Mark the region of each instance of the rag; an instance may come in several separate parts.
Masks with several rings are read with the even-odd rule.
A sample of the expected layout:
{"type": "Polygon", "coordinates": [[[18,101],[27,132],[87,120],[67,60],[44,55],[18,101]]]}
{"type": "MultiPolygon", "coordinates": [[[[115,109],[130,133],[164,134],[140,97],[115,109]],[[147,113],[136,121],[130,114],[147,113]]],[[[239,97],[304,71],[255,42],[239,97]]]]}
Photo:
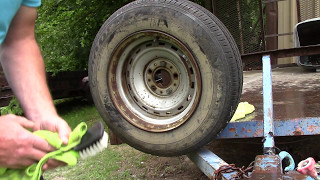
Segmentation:
{"type": "Polygon", "coordinates": [[[235,113],[234,114],[230,122],[238,120],[243,118],[247,115],[252,113],[255,109],[255,107],[247,102],[240,102],[238,105],[238,106],[235,113]]]}
{"type": "Polygon", "coordinates": [[[86,123],[82,122],[71,132],[69,136],[69,140],[67,145],[63,145],[62,141],[59,137],[58,133],[54,133],[50,131],[44,130],[35,131],[34,134],[45,139],[48,143],[57,150],[47,153],[38,163],[33,164],[25,169],[16,169],[0,168],[0,180],[10,179],[11,180],[39,180],[42,174],[42,166],[46,163],[48,159],[55,159],[66,163],[67,165],[72,166],[76,165],[79,157],[79,153],[72,149],[81,142],[81,138],[87,132],[87,127],[86,123]]]}

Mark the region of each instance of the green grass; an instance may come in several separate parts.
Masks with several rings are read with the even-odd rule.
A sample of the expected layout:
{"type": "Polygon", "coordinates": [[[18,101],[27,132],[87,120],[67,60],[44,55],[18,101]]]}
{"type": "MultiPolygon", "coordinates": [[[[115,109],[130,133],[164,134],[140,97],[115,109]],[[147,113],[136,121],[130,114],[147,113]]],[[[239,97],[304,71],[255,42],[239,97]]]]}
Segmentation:
{"type": "MultiPolygon", "coordinates": [[[[114,180],[131,179],[136,179],[132,175],[131,171],[132,167],[139,168],[144,168],[141,162],[145,161],[148,155],[140,152],[124,144],[124,145],[113,146],[109,146],[107,149],[93,157],[88,158],[84,160],[79,161],[77,165],[73,167],[60,167],[53,170],[46,171],[44,174],[44,179],[47,180],[71,180],[106,179],[114,180]]],[[[62,118],[66,120],[72,129],[77,126],[81,122],[86,122],[90,126],[96,122],[102,120],[95,107],[80,99],[68,99],[61,101],[55,101],[58,112],[62,118]]],[[[143,177],[143,172],[141,176],[143,177]]]]}
{"type": "Polygon", "coordinates": [[[81,99],[67,99],[63,100],[55,101],[56,107],[59,114],[62,118],[66,120],[69,125],[72,129],[76,127],[80,122],[85,122],[87,123],[89,127],[93,124],[98,121],[102,121],[102,120],[95,107],[93,104],[89,104],[85,101],[81,99]]]}
{"type": "Polygon", "coordinates": [[[53,179],[57,178],[72,179],[84,180],[93,179],[128,179],[128,173],[126,172],[121,173],[115,176],[113,173],[120,169],[120,163],[116,162],[122,162],[124,159],[118,152],[109,148],[101,153],[93,157],[91,157],[85,160],[80,161],[76,166],[72,167],[63,167],[52,170],[45,172],[44,177],[46,179],[53,179]]]}
{"type": "MultiPolygon", "coordinates": [[[[109,145],[107,149],[93,157],[90,157],[84,160],[80,160],[76,166],[70,167],[61,167],[51,170],[46,171],[43,175],[45,180],[130,180],[169,179],[178,180],[183,172],[183,179],[197,179],[201,176],[194,173],[195,169],[199,172],[194,166],[190,160],[188,162],[186,157],[172,157],[172,158],[153,156],[134,149],[126,144],[120,145],[109,145]]],[[[76,127],[80,122],[86,122],[90,126],[96,122],[102,120],[94,105],[91,105],[80,99],[67,99],[63,100],[55,101],[58,112],[68,123],[72,128],[76,127]]]]}

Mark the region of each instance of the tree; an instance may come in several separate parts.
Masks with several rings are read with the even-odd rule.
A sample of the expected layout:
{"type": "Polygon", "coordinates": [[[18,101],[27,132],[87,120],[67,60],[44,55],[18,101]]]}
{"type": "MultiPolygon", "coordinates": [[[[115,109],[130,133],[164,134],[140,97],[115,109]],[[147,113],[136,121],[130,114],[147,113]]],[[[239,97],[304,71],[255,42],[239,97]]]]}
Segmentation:
{"type": "Polygon", "coordinates": [[[113,12],[130,1],[131,0],[107,0],[109,1],[101,0],[53,0],[49,1],[42,1],[42,5],[38,11],[38,17],[36,25],[36,36],[40,46],[46,65],[46,71],[53,72],[81,70],[86,70],[87,66],[88,58],[91,46],[96,34],[103,23],[113,12]]]}
{"type": "MultiPolygon", "coordinates": [[[[38,11],[38,17],[36,25],[36,36],[42,52],[46,66],[46,71],[55,73],[63,71],[87,70],[88,59],[92,43],[99,29],[108,17],[119,8],[132,1],[133,0],[51,0],[49,1],[42,1],[42,5],[38,11]]],[[[194,0],[197,4],[204,5],[204,0],[194,0]]]]}

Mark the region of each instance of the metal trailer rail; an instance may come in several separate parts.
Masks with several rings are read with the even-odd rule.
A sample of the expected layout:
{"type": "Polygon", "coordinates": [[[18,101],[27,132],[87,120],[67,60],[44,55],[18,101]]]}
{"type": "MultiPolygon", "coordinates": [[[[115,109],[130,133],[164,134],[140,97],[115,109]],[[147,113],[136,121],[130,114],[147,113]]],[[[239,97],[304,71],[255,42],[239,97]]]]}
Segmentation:
{"type": "MultiPolygon", "coordinates": [[[[309,135],[320,134],[320,128],[309,128],[312,127],[319,127],[320,123],[320,118],[293,119],[284,121],[273,121],[273,105],[272,88],[271,65],[270,55],[265,55],[262,57],[263,65],[263,107],[264,121],[258,121],[236,122],[229,123],[225,129],[218,135],[217,139],[236,138],[263,137],[263,155],[256,156],[255,163],[250,179],[314,179],[309,176],[293,172],[284,174],[281,162],[279,155],[275,155],[275,147],[274,136],[283,136],[302,135],[300,134],[309,135]]],[[[228,164],[223,160],[212,152],[206,149],[201,149],[198,151],[187,156],[201,169],[203,173],[211,179],[215,179],[215,173],[219,168],[228,164]]],[[[221,174],[221,178],[226,180],[237,179],[237,172],[233,171],[234,172],[226,172],[221,174]]]]}

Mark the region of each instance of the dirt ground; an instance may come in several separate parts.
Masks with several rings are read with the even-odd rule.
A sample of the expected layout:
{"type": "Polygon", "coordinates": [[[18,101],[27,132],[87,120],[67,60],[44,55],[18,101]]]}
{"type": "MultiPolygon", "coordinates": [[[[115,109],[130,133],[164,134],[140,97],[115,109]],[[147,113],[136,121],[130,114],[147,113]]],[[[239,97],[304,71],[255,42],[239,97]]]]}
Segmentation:
{"type": "Polygon", "coordinates": [[[155,179],[154,180],[162,179],[175,180],[179,180],[183,179],[188,180],[208,180],[209,178],[205,176],[195,164],[186,156],[182,156],[178,157],[155,157],[150,159],[145,162],[145,166],[149,168],[145,178],[149,180],[155,179]]]}
{"type": "Polygon", "coordinates": [[[120,154],[124,153],[123,156],[127,156],[127,161],[129,162],[123,161],[121,163],[121,168],[114,173],[118,174],[124,172],[128,169],[130,173],[130,177],[136,180],[161,180],[165,179],[170,180],[179,180],[183,179],[188,180],[209,180],[209,178],[203,173],[201,171],[186,155],[175,157],[163,157],[155,156],[148,154],[146,154],[133,148],[125,144],[120,145],[122,146],[116,145],[112,145],[110,148],[120,153],[120,154]],[[145,159],[136,163],[129,155],[124,155],[127,154],[133,154],[140,159],[145,159]],[[144,158],[140,157],[144,156],[144,158]]]}

